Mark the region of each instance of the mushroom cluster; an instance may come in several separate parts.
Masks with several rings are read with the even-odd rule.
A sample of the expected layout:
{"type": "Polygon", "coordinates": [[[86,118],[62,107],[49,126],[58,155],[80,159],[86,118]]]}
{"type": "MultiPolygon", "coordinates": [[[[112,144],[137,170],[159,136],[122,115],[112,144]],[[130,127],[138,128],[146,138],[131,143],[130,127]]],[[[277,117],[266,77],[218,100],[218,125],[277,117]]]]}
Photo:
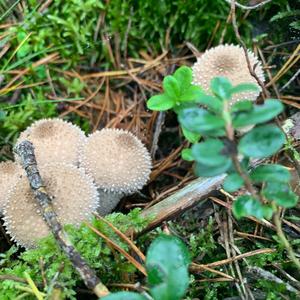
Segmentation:
{"type": "MultiPolygon", "coordinates": [[[[86,137],[79,127],[59,119],[43,119],[34,123],[20,134],[17,144],[27,139],[33,144],[39,170],[45,184],[47,191],[51,198],[53,207],[59,221],[62,225],[69,224],[78,225],[83,221],[89,219],[95,211],[104,216],[113,210],[124,195],[132,194],[142,188],[148,180],[151,170],[151,158],[149,152],[140,140],[130,132],[117,129],[102,129],[86,137]]],[[[0,213],[2,213],[6,230],[14,241],[20,245],[29,248],[34,247],[38,239],[47,236],[50,232],[45,222],[32,192],[25,172],[20,165],[19,158],[15,157],[16,162],[9,161],[0,163],[0,213]]]]}
{"type": "MultiPolygon", "coordinates": [[[[258,88],[258,92],[251,91],[238,93],[234,95],[230,103],[231,104],[241,100],[246,100],[255,101],[259,95],[261,89],[256,80],[250,73],[245,53],[242,47],[235,45],[221,45],[205,51],[203,55],[198,58],[196,63],[192,66],[193,74],[193,83],[200,86],[208,93],[210,93],[210,83],[213,78],[219,76],[227,77],[231,81],[232,85],[237,85],[241,83],[251,83],[256,84],[258,88]]],[[[251,67],[261,82],[265,81],[264,73],[261,62],[258,59],[249,49],[248,52],[248,56],[251,67]]]]}

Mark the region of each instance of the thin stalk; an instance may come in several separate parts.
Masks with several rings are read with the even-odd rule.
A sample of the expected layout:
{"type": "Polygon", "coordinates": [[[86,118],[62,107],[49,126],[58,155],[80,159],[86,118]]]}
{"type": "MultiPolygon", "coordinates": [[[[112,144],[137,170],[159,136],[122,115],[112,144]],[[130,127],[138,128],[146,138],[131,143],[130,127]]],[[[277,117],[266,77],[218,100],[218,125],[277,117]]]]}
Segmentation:
{"type": "MultiPolygon", "coordinates": [[[[242,178],[245,184],[245,186],[248,191],[252,196],[256,198],[260,198],[252,184],[251,180],[249,176],[243,169],[238,159],[237,154],[235,151],[231,154],[231,158],[234,166],[237,172],[242,178]]],[[[225,128],[226,132],[226,135],[228,139],[231,143],[235,143],[234,133],[234,129],[232,125],[231,115],[230,114],[229,109],[230,111],[230,106],[228,101],[224,101],[223,112],[223,119],[225,120],[226,124],[225,128]]]]}
{"type": "Polygon", "coordinates": [[[280,212],[278,209],[278,208],[274,202],[273,201],[272,206],[273,210],[276,211],[273,218],[275,226],[276,226],[277,234],[279,238],[283,244],[288,253],[289,258],[290,258],[297,268],[300,270],[300,262],[298,258],[296,256],[291,245],[285,235],[282,229],[282,225],[280,216],[280,212]]]}
{"type": "Polygon", "coordinates": [[[232,154],[231,157],[232,161],[237,172],[243,179],[246,188],[251,195],[256,198],[258,196],[256,191],[253,186],[250,178],[247,173],[243,170],[239,161],[236,154],[232,154]]]}

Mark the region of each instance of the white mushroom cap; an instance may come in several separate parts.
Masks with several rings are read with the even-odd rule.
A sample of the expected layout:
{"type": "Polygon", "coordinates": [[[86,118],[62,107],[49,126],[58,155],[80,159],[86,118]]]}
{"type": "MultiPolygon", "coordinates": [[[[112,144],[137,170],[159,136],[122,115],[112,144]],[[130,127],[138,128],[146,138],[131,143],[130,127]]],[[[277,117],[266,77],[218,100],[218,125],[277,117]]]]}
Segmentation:
{"type": "MultiPolygon", "coordinates": [[[[72,165],[60,164],[51,164],[40,166],[39,169],[48,193],[52,200],[53,207],[59,221],[63,225],[68,224],[79,225],[85,220],[89,219],[96,210],[98,203],[98,196],[97,189],[93,182],[92,178],[86,174],[83,170],[72,165]]],[[[18,179],[17,183],[8,196],[8,200],[5,205],[3,210],[6,229],[14,241],[27,248],[34,247],[38,239],[42,238],[48,235],[50,231],[42,216],[40,208],[35,199],[26,176],[24,176],[18,179]]]]}
{"type": "Polygon", "coordinates": [[[21,167],[16,163],[11,161],[7,161],[5,162],[1,162],[0,165],[0,213],[1,213],[9,192],[14,186],[16,182],[21,176],[25,174],[21,167]]]}
{"type": "Polygon", "coordinates": [[[123,194],[130,194],[142,188],[146,183],[149,178],[151,170],[151,158],[149,152],[140,140],[130,132],[117,129],[102,129],[101,131],[97,131],[89,136],[82,150],[81,161],[82,165],[85,169],[94,179],[98,187],[107,192],[123,194]]]}
{"type": "MultiPolygon", "coordinates": [[[[61,119],[55,118],[57,119],[42,119],[35,122],[22,133],[16,143],[19,143],[25,140],[28,140],[33,143],[36,157],[38,165],[42,165],[53,162],[58,163],[64,163],[78,165],[80,149],[86,138],[84,133],[79,127],[61,119]]],[[[16,155],[16,160],[20,160],[19,159],[16,155]]]]}
{"type": "MultiPolygon", "coordinates": [[[[246,57],[244,51],[240,46],[234,45],[221,45],[205,51],[203,55],[197,59],[197,61],[192,68],[193,72],[193,83],[200,86],[208,93],[210,93],[210,83],[213,78],[219,76],[227,77],[234,86],[241,83],[253,83],[257,85],[259,90],[258,92],[252,91],[239,93],[234,95],[230,103],[233,103],[240,100],[246,100],[255,101],[257,98],[261,89],[256,80],[250,73],[248,67],[246,57]]],[[[265,78],[261,63],[255,55],[248,49],[248,55],[251,65],[259,79],[264,82],[265,78]]]]}

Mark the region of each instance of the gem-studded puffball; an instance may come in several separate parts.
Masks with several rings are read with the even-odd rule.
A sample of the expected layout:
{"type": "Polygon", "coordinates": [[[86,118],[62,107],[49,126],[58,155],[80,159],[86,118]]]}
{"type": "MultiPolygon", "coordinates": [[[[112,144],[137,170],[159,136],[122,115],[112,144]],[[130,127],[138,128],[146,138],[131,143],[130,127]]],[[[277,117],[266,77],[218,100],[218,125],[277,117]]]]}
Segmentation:
{"type": "MultiPolygon", "coordinates": [[[[71,165],[61,164],[48,164],[50,165],[39,166],[40,173],[49,196],[51,197],[54,210],[57,215],[58,221],[63,225],[67,224],[80,225],[84,220],[88,220],[96,210],[98,203],[98,198],[97,189],[93,182],[92,178],[76,167],[71,165]]],[[[36,240],[47,236],[50,232],[47,225],[43,219],[40,208],[36,202],[27,177],[23,176],[17,180],[17,184],[10,192],[8,196],[8,200],[4,206],[3,212],[4,216],[4,224],[12,239],[24,247],[29,248],[36,246],[36,240]]]]}
{"type": "Polygon", "coordinates": [[[103,129],[100,131],[96,131],[88,137],[86,143],[83,148],[81,158],[81,163],[83,167],[94,179],[97,186],[105,192],[124,194],[130,194],[142,188],[149,178],[151,170],[151,158],[149,152],[141,141],[131,133],[127,131],[116,129],[103,129]]]}
{"type": "MultiPolygon", "coordinates": [[[[78,165],[80,149],[86,138],[82,130],[77,126],[57,118],[53,119],[42,119],[35,122],[22,133],[16,143],[17,144],[25,140],[29,140],[33,144],[37,162],[40,165],[46,164],[54,162],[59,164],[59,162],[69,164],[78,165]]],[[[18,155],[15,160],[19,160],[18,155]]]]}
{"type": "MultiPolygon", "coordinates": [[[[233,95],[232,100],[229,102],[232,104],[241,100],[245,100],[256,101],[261,89],[256,80],[250,73],[248,67],[246,57],[244,51],[240,46],[232,45],[221,45],[205,51],[203,55],[197,59],[197,62],[192,66],[193,74],[193,84],[200,86],[208,93],[210,93],[210,83],[213,78],[219,76],[223,76],[228,78],[233,86],[242,83],[253,83],[257,85],[260,90],[256,92],[254,91],[244,92],[233,95]]],[[[259,79],[263,82],[265,80],[261,62],[258,59],[249,49],[248,51],[248,55],[251,65],[259,79]]]]}
{"type": "Polygon", "coordinates": [[[10,161],[5,161],[7,162],[1,162],[0,165],[0,214],[7,199],[7,196],[9,192],[14,186],[18,178],[26,174],[24,172],[21,167],[21,166],[14,162],[10,161]]]}

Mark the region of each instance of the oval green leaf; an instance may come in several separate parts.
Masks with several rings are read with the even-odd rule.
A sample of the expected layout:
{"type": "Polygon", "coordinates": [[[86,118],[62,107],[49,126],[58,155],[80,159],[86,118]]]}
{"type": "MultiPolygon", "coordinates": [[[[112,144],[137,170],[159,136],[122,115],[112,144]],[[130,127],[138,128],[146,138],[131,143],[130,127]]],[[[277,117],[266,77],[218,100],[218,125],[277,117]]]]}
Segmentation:
{"type": "Polygon", "coordinates": [[[227,160],[225,164],[216,166],[210,166],[199,163],[195,163],[194,169],[194,173],[199,177],[211,177],[226,173],[226,172],[231,166],[232,165],[231,160],[227,160]]]}
{"type": "Polygon", "coordinates": [[[207,139],[206,141],[192,145],[192,154],[196,161],[204,165],[211,166],[219,166],[227,163],[227,161],[231,159],[221,153],[225,146],[220,140],[216,139],[207,139]]]}
{"type": "Polygon", "coordinates": [[[182,132],[184,136],[189,142],[193,143],[197,143],[199,140],[201,136],[200,134],[192,132],[183,127],[181,127],[182,131],[182,132]]]}
{"type": "Polygon", "coordinates": [[[249,195],[245,195],[238,197],[233,203],[232,209],[234,216],[238,219],[248,216],[253,216],[259,219],[263,218],[265,214],[265,211],[263,206],[260,201],[256,199],[249,195]]]}
{"type": "Polygon", "coordinates": [[[237,85],[230,89],[232,94],[246,92],[251,91],[258,92],[260,90],[257,84],[246,83],[242,83],[237,85]]]}
{"type": "Polygon", "coordinates": [[[263,105],[254,105],[252,110],[248,111],[244,111],[236,114],[234,118],[233,119],[233,124],[234,128],[244,127],[244,126],[257,124],[264,123],[271,120],[283,111],[283,105],[279,100],[273,99],[267,99],[263,105]]]}
{"type": "Polygon", "coordinates": [[[194,156],[193,158],[192,150],[190,149],[183,149],[181,153],[181,155],[182,159],[183,159],[187,161],[194,161],[194,156]]]}
{"type": "Polygon", "coordinates": [[[276,126],[271,124],[269,125],[265,125],[257,127],[253,129],[244,136],[242,138],[239,143],[238,148],[241,153],[249,157],[258,158],[262,158],[267,157],[277,152],[281,148],[285,141],[285,134],[276,126]]]}
{"type": "Polygon", "coordinates": [[[231,112],[238,112],[245,111],[249,111],[253,109],[253,102],[248,100],[243,100],[245,101],[239,101],[233,104],[231,108],[231,112]]]}
{"type": "Polygon", "coordinates": [[[175,77],[169,75],[164,78],[163,83],[164,92],[170,97],[171,97],[174,102],[176,102],[178,99],[180,95],[180,87],[178,82],[175,77]]]}
{"type": "Polygon", "coordinates": [[[241,188],[243,186],[244,182],[244,181],[240,175],[236,173],[231,173],[233,174],[229,174],[225,179],[223,184],[223,188],[228,192],[234,192],[241,188]]]}
{"type": "Polygon", "coordinates": [[[202,89],[201,88],[197,86],[192,85],[188,87],[183,91],[181,91],[181,96],[180,94],[179,101],[182,102],[197,102],[197,101],[201,96],[203,93],[202,89]]]}
{"type": "Polygon", "coordinates": [[[146,260],[146,266],[148,277],[148,282],[151,288],[150,292],[154,299],[170,299],[177,300],[182,299],[188,287],[189,281],[188,267],[190,263],[190,257],[186,246],[181,240],[173,236],[166,235],[162,235],[153,241],[148,250],[146,260]]]}
{"type": "Polygon", "coordinates": [[[166,94],[159,94],[161,95],[156,95],[151,97],[147,102],[147,108],[156,111],[164,111],[172,108],[175,104],[175,103],[171,97],[166,94]]]}
{"type": "Polygon", "coordinates": [[[297,204],[298,200],[298,196],[293,192],[288,184],[279,182],[270,182],[268,183],[267,183],[262,192],[262,193],[268,200],[273,201],[274,201],[279,205],[286,208],[290,208],[295,206],[297,204]]]}
{"type": "Polygon", "coordinates": [[[255,182],[274,182],[272,181],[281,182],[289,182],[291,178],[291,176],[288,170],[284,167],[280,165],[274,164],[265,164],[259,166],[253,170],[250,174],[251,180],[255,182]]]}
{"type": "Polygon", "coordinates": [[[204,94],[203,92],[199,98],[198,98],[196,102],[200,104],[204,105],[210,110],[214,112],[219,113],[221,112],[223,108],[223,104],[221,100],[214,96],[204,94]]]}
{"type": "Polygon", "coordinates": [[[212,79],[211,82],[210,86],[213,93],[221,99],[224,100],[229,100],[231,97],[231,92],[232,86],[229,80],[225,77],[216,77],[212,79]]]}
{"type": "Polygon", "coordinates": [[[181,91],[183,91],[190,87],[191,86],[192,78],[192,69],[186,66],[181,66],[181,67],[177,69],[173,75],[177,81],[179,85],[181,91]]]}
{"type": "Polygon", "coordinates": [[[195,107],[190,108],[185,108],[180,111],[178,115],[178,119],[181,125],[187,129],[193,132],[206,135],[205,134],[210,132],[219,130],[220,135],[222,133],[226,134],[224,129],[225,123],[223,119],[217,116],[210,113],[206,110],[201,108],[195,107]],[[220,131],[221,128],[221,132],[220,131]]]}

